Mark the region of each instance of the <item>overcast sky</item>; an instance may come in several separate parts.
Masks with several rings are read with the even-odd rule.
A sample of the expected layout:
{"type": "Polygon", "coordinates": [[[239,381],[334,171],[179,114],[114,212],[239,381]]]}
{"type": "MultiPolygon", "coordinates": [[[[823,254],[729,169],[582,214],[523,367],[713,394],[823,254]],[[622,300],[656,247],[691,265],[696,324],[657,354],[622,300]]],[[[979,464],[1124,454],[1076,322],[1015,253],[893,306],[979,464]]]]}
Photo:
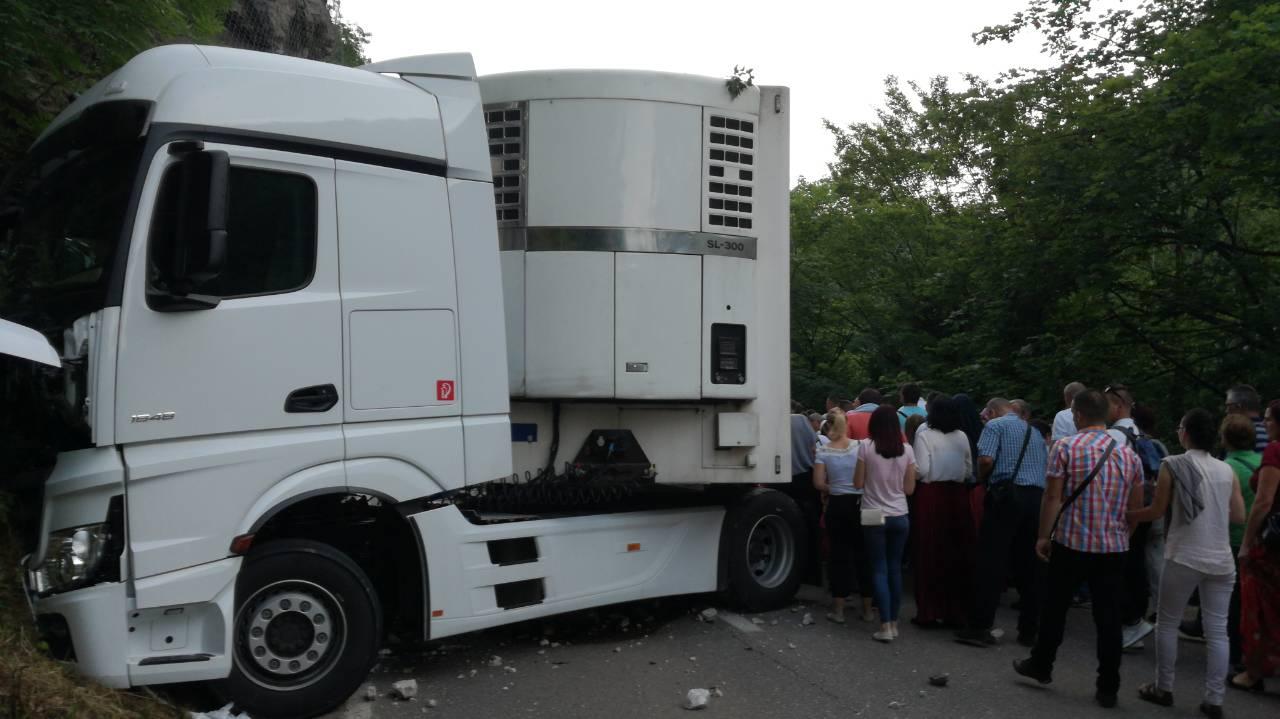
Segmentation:
{"type": "Polygon", "coordinates": [[[1016,44],[975,45],[970,35],[984,26],[1007,21],[1026,0],[914,0],[883,1],[748,0],[649,0],[639,3],[540,0],[439,3],[423,0],[341,0],[342,14],[373,34],[366,53],[374,61],[409,55],[459,51],[472,52],[479,74],[547,68],[605,68],[650,69],[726,77],[737,64],[755,68],[757,84],[787,85],[792,89],[791,175],[816,179],[826,175],[834,154],[830,134],[821,126],[824,117],[841,125],[873,119],[887,74],[923,83],[936,74],[958,77],[967,72],[991,78],[1007,67],[1044,65],[1036,38],[1020,39],[1016,44]]]}

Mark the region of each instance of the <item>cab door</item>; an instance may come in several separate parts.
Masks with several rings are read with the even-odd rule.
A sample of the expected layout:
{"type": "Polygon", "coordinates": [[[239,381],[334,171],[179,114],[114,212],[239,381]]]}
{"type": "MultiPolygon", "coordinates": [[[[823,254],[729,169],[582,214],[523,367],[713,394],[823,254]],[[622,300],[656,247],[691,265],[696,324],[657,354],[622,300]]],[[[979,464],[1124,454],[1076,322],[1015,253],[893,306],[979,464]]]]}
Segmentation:
{"type": "Polygon", "coordinates": [[[154,158],[139,207],[124,293],[118,359],[116,421],[118,443],[124,445],[134,577],[142,577],[225,557],[236,527],[255,500],[274,484],[305,469],[334,472],[342,484],[342,328],[338,281],[334,159],[266,149],[208,143],[205,150],[229,153],[226,261],[221,272],[192,291],[217,300],[215,307],[175,311],[148,300],[160,238],[172,213],[165,184],[177,181],[176,160],[163,149],[154,158]]]}

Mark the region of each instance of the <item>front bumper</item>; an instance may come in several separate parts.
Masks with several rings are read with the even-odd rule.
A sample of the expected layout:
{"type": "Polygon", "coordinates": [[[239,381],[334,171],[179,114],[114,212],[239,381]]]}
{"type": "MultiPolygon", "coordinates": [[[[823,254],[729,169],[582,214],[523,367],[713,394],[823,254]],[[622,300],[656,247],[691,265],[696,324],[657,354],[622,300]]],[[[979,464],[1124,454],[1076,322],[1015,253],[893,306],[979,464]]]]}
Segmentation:
{"type": "Polygon", "coordinates": [[[130,684],[125,648],[128,639],[126,586],[122,583],[107,583],[42,598],[34,596],[25,576],[24,583],[39,625],[49,641],[51,650],[74,663],[78,672],[114,688],[128,688],[130,684]]]}
{"type": "Polygon", "coordinates": [[[76,671],[113,688],[222,679],[231,672],[230,627],[234,601],[235,578],[242,560],[238,556],[219,561],[135,581],[136,597],[128,597],[125,583],[105,583],[44,597],[36,597],[24,572],[24,584],[35,615],[46,636],[52,653],[74,664],[76,671]]]}

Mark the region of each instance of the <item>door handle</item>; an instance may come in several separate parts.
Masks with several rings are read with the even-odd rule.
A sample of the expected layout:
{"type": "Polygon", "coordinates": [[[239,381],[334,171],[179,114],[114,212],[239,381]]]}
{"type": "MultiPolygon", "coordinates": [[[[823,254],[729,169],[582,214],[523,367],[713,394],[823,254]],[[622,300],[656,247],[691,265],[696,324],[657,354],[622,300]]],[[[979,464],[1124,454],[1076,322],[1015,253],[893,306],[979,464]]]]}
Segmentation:
{"type": "Polygon", "coordinates": [[[337,404],[339,397],[336,387],[332,384],[305,387],[294,390],[287,396],[283,410],[288,413],[325,413],[337,404]]]}

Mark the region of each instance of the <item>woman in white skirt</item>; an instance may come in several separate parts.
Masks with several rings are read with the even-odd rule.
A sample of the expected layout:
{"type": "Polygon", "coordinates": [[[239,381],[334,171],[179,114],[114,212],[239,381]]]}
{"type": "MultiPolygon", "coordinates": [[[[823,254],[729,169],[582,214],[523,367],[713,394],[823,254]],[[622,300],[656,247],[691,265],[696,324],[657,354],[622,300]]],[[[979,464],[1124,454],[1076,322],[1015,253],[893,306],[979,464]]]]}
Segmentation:
{"type": "Polygon", "coordinates": [[[1187,413],[1178,427],[1178,438],[1186,453],[1166,458],[1161,467],[1152,505],[1127,513],[1131,525],[1166,516],[1165,565],[1160,584],[1156,648],[1157,669],[1156,681],[1138,688],[1141,699],[1163,706],[1171,706],[1180,621],[1193,591],[1199,589],[1207,649],[1205,687],[1200,712],[1214,719],[1221,717],[1228,663],[1227,613],[1235,575],[1228,524],[1245,521],[1244,501],[1233,471],[1226,463],[1209,455],[1217,436],[1213,418],[1206,410],[1196,409],[1187,413]]]}

